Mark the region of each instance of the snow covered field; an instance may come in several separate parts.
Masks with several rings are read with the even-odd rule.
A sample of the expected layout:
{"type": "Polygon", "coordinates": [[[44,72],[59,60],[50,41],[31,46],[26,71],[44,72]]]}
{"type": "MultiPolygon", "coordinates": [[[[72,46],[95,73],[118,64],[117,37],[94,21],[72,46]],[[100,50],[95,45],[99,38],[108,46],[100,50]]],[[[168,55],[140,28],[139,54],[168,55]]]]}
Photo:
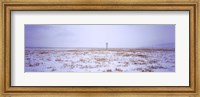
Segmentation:
{"type": "Polygon", "coordinates": [[[175,72],[175,49],[127,49],[129,48],[123,49],[111,49],[111,48],[107,50],[102,48],[89,48],[81,49],[57,48],[26,48],[25,53],[25,72],[175,72]]]}

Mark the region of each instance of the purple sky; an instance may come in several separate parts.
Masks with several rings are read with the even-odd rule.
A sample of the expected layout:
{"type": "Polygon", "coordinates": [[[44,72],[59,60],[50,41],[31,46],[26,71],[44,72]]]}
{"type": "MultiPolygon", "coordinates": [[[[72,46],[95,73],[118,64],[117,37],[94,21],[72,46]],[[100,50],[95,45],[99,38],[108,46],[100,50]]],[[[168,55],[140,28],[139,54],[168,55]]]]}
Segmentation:
{"type": "Polygon", "coordinates": [[[25,47],[88,47],[103,48],[105,47],[105,43],[108,42],[110,48],[131,48],[150,47],[160,45],[175,44],[175,25],[167,25],[163,24],[159,25],[158,24],[144,25],[94,25],[58,25],[50,24],[52,25],[47,24],[43,25],[39,24],[26,24],[25,27],[25,47]]]}

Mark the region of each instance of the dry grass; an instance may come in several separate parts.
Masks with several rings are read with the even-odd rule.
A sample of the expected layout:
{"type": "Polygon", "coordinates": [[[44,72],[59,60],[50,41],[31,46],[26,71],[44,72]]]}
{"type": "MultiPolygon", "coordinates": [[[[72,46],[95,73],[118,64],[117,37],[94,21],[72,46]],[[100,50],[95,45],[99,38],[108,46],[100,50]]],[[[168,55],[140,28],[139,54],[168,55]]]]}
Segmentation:
{"type": "MultiPolygon", "coordinates": [[[[103,49],[81,49],[67,50],[63,49],[59,50],[39,50],[35,49],[37,50],[26,50],[25,55],[25,59],[26,67],[30,67],[37,71],[38,70],[34,67],[38,67],[42,66],[46,68],[48,72],[50,68],[53,71],[59,71],[59,69],[62,69],[62,71],[78,72],[76,70],[80,70],[79,72],[84,72],[84,70],[87,70],[87,72],[93,71],[104,72],[132,72],[136,71],[145,72],[153,72],[157,70],[161,70],[168,71],[165,69],[174,68],[175,68],[175,57],[174,50],[166,49],[167,50],[161,49],[107,49],[109,50],[103,49]],[[168,64],[172,66],[164,66],[163,63],[167,63],[168,64]]],[[[40,71],[44,71],[46,70],[42,70],[40,71]]]]}

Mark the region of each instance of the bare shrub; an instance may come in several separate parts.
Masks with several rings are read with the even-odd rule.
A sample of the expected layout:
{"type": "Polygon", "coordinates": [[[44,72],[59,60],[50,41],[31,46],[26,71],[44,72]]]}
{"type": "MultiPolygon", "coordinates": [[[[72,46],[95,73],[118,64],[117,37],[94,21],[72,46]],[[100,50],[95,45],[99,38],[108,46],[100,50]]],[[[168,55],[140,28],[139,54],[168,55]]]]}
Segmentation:
{"type": "Polygon", "coordinates": [[[139,54],[137,56],[144,58],[147,58],[147,55],[143,55],[139,54]]]}
{"type": "Polygon", "coordinates": [[[85,63],[87,61],[81,58],[79,61],[85,63]]]}
{"type": "Polygon", "coordinates": [[[39,63],[35,63],[33,64],[29,64],[30,68],[31,67],[39,66],[41,64],[39,63]]]}
{"type": "Polygon", "coordinates": [[[67,63],[66,63],[62,65],[64,66],[62,67],[67,68],[71,68],[72,69],[76,67],[74,65],[70,65],[67,63]]]}
{"type": "Polygon", "coordinates": [[[116,68],[115,71],[122,72],[123,72],[123,70],[118,68],[116,68]]]}
{"type": "Polygon", "coordinates": [[[56,59],[54,60],[56,61],[64,61],[62,59],[58,58],[56,59]]]}
{"type": "Polygon", "coordinates": [[[51,58],[47,58],[48,61],[52,61],[51,58]]]}
{"type": "Polygon", "coordinates": [[[51,67],[47,67],[47,69],[50,69],[54,67],[49,66],[51,67]]]}
{"type": "Polygon", "coordinates": [[[104,62],[108,59],[105,58],[95,58],[96,61],[104,62]]]}
{"type": "Polygon", "coordinates": [[[66,63],[62,65],[64,66],[63,67],[65,68],[69,65],[66,63]]]}
{"type": "Polygon", "coordinates": [[[65,62],[68,62],[70,60],[65,60],[65,62]]]}
{"type": "Polygon", "coordinates": [[[148,68],[146,68],[141,71],[143,72],[152,72],[154,71],[148,68]]]}
{"type": "Polygon", "coordinates": [[[46,51],[41,51],[40,54],[48,54],[50,52],[46,51]]]}
{"type": "Polygon", "coordinates": [[[143,60],[138,60],[133,62],[135,63],[133,64],[137,64],[142,65],[147,64],[147,62],[143,60]]]}
{"type": "Polygon", "coordinates": [[[107,69],[106,72],[112,72],[112,70],[111,69],[107,69]]]}
{"type": "Polygon", "coordinates": [[[138,68],[134,70],[142,71],[144,69],[140,68],[138,68]]]}
{"type": "Polygon", "coordinates": [[[152,64],[157,63],[157,60],[150,60],[149,63],[152,64]]]}
{"type": "Polygon", "coordinates": [[[123,56],[127,57],[132,56],[134,55],[132,54],[124,54],[123,56]]]}
{"type": "Polygon", "coordinates": [[[41,64],[39,63],[35,63],[35,66],[39,66],[41,64]]]}
{"type": "Polygon", "coordinates": [[[50,71],[56,71],[56,68],[54,68],[50,71]]]}
{"type": "Polygon", "coordinates": [[[148,66],[149,69],[167,69],[165,67],[161,66],[148,66]]]}
{"type": "Polygon", "coordinates": [[[32,58],[26,58],[26,60],[30,60],[32,58]]]}
{"type": "Polygon", "coordinates": [[[89,65],[83,66],[81,64],[80,69],[89,68],[94,68],[96,67],[88,66],[89,65]]]}

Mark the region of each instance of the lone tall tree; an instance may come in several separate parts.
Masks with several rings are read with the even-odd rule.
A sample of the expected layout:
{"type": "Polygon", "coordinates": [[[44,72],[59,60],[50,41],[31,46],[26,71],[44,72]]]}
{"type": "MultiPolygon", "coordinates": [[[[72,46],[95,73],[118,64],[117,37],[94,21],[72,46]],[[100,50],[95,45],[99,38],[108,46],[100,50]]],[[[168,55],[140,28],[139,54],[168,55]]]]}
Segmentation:
{"type": "Polygon", "coordinates": [[[106,49],[108,49],[108,42],[106,42],[106,49]]]}

